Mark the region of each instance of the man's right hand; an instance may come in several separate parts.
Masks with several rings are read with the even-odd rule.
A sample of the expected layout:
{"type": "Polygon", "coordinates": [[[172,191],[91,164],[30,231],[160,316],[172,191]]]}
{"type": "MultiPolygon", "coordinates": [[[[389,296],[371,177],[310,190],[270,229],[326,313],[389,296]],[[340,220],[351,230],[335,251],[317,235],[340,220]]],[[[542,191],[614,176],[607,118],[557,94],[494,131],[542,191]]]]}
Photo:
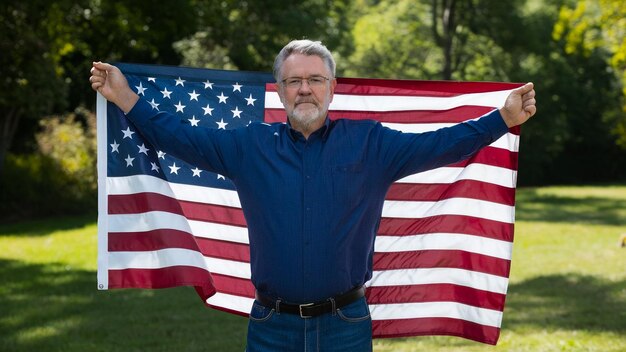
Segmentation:
{"type": "Polygon", "coordinates": [[[112,102],[118,106],[124,113],[128,113],[139,99],[139,97],[135,92],[131,90],[125,77],[117,67],[106,63],[98,62],[94,62],[90,71],[91,75],[89,79],[92,89],[102,94],[107,100],[112,102]]]}

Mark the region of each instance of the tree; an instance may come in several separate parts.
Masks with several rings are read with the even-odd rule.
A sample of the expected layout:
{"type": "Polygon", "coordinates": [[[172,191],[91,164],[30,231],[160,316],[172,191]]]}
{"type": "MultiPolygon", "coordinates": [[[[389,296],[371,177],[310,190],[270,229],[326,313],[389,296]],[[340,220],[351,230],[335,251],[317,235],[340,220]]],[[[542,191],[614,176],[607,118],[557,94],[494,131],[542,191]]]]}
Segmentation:
{"type": "Polygon", "coordinates": [[[622,95],[622,107],[621,112],[614,112],[606,118],[613,123],[613,132],[619,136],[616,142],[626,149],[626,29],[626,2],[619,0],[581,0],[572,8],[564,5],[560,10],[559,18],[554,28],[553,37],[557,40],[564,41],[565,51],[568,55],[580,55],[587,57],[598,55],[604,57],[617,76],[620,80],[622,95]]]}

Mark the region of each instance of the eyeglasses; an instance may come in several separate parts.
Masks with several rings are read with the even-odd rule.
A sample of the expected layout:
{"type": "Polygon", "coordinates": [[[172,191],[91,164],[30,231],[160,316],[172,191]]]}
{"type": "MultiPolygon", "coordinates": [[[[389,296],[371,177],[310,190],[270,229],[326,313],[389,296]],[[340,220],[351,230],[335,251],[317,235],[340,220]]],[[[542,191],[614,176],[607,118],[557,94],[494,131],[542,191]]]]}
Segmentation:
{"type": "Polygon", "coordinates": [[[306,81],[310,87],[319,87],[325,84],[330,79],[326,77],[322,76],[312,76],[307,78],[293,77],[282,80],[282,84],[288,88],[293,88],[293,89],[302,87],[302,81],[306,81]]]}

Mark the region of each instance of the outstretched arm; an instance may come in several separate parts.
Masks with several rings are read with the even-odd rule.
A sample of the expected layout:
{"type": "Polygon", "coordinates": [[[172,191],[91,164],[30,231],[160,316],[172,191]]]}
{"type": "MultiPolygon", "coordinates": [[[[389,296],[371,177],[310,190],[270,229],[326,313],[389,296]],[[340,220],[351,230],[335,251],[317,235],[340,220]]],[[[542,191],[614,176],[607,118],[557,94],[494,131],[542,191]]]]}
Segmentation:
{"type": "Polygon", "coordinates": [[[130,88],[125,77],[117,67],[106,63],[98,62],[94,62],[90,71],[91,75],[89,79],[92,89],[102,94],[107,100],[112,102],[118,106],[124,113],[128,113],[133,107],[139,99],[139,96],[134,92],[130,88]]]}
{"type": "Polygon", "coordinates": [[[528,83],[523,86],[512,91],[505,101],[505,105],[500,109],[500,113],[507,126],[510,128],[524,123],[525,122],[536,113],[536,104],[534,87],[533,83],[528,83]]]}

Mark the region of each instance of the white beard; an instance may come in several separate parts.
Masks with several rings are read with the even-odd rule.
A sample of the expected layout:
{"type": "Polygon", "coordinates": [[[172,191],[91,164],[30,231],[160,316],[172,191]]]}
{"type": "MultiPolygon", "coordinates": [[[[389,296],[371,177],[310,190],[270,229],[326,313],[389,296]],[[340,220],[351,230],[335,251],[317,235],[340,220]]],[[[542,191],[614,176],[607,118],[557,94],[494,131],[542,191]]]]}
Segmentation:
{"type": "Polygon", "coordinates": [[[305,130],[308,130],[309,125],[310,126],[319,119],[322,119],[326,116],[322,116],[321,112],[318,106],[311,104],[306,104],[311,106],[305,106],[305,109],[299,109],[297,106],[292,110],[290,118],[291,118],[292,124],[296,124],[305,130]]]}

